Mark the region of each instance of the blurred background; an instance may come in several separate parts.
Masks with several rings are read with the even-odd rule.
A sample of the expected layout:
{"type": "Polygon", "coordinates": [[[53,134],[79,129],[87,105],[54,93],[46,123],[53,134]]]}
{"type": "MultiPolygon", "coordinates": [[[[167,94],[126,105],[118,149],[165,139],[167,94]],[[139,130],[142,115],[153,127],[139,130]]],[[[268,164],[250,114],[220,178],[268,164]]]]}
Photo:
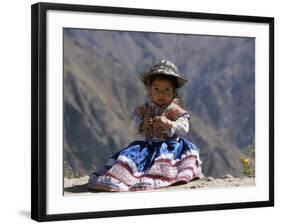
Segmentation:
{"type": "Polygon", "coordinates": [[[100,169],[111,155],[125,147],[139,136],[134,136],[129,127],[133,110],[138,105],[143,103],[148,98],[144,87],[138,79],[140,73],[146,71],[155,63],[162,59],[170,60],[176,65],[179,71],[189,82],[182,88],[181,93],[186,108],[191,115],[190,126],[190,131],[187,138],[200,148],[200,155],[203,162],[203,171],[206,176],[220,177],[226,174],[237,176],[243,175],[243,168],[239,158],[246,153],[247,147],[253,143],[255,135],[255,38],[213,36],[117,31],[95,30],[64,28],[64,164],[64,171],[65,177],[83,176],[100,169]]]}

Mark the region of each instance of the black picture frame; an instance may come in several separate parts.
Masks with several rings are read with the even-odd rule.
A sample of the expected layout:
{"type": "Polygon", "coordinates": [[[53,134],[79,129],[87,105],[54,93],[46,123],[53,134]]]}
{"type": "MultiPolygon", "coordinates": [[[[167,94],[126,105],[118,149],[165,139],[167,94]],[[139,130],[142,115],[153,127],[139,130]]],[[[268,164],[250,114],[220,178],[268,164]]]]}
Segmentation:
{"type": "Polygon", "coordinates": [[[245,208],[264,207],[274,206],[274,18],[268,17],[247,16],[189,12],[179,11],[172,11],[145,9],[96,6],[67,4],[45,3],[32,4],[31,19],[31,42],[32,40],[31,49],[31,75],[32,79],[31,88],[32,101],[31,110],[31,124],[32,130],[31,149],[31,178],[31,218],[38,221],[70,220],[79,219],[141,215],[171,213],[200,211],[245,208]],[[122,210],[99,211],[76,213],[48,214],[46,209],[47,205],[47,166],[46,162],[47,144],[47,131],[48,126],[47,111],[47,57],[46,53],[47,43],[47,13],[49,10],[74,12],[87,13],[97,13],[131,15],[173,18],[186,18],[200,20],[207,20],[233,22],[240,22],[261,24],[265,24],[269,26],[268,41],[269,39],[269,59],[268,57],[269,69],[268,73],[269,79],[269,106],[268,110],[269,116],[269,134],[269,164],[268,200],[236,203],[211,204],[188,206],[181,206],[150,208],[145,208],[122,210]]]}

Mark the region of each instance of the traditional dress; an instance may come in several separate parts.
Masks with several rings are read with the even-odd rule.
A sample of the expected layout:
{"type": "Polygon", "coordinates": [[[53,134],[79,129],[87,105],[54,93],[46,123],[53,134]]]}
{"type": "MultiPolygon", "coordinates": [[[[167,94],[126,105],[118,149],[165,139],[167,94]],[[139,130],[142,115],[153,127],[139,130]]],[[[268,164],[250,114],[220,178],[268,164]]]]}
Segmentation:
{"type": "Polygon", "coordinates": [[[136,108],[133,114],[133,118],[131,126],[138,132],[144,136],[145,140],[135,141],[131,143],[125,148],[113,155],[109,160],[105,166],[105,170],[101,173],[92,175],[89,180],[89,188],[94,190],[111,191],[131,191],[161,188],[180,183],[187,183],[192,180],[202,177],[201,168],[201,161],[199,155],[199,149],[192,143],[186,139],[189,128],[189,121],[190,117],[187,112],[183,109],[174,100],[168,105],[159,106],[152,102],[149,102],[136,108]],[[164,129],[153,125],[144,133],[140,133],[140,126],[144,118],[153,118],[161,115],[172,121],[172,128],[168,129],[164,129]]]}

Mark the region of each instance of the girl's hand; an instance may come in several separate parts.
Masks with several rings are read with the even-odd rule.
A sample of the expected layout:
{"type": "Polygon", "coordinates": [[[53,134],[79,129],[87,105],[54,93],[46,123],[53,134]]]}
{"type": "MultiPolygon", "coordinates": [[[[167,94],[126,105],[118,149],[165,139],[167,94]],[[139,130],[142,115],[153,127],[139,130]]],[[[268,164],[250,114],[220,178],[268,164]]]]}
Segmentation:
{"type": "Polygon", "coordinates": [[[166,129],[171,129],[172,127],[172,121],[171,121],[164,116],[156,116],[154,119],[153,124],[161,128],[166,129]]]}
{"type": "Polygon", "coordinates": [[[153,119],[149,118],[145,118],[141,124],[140,127],[140,132],[146,132],[144,131],[148,130],[148,129],[152,124],[153,126],[153,119]]]}

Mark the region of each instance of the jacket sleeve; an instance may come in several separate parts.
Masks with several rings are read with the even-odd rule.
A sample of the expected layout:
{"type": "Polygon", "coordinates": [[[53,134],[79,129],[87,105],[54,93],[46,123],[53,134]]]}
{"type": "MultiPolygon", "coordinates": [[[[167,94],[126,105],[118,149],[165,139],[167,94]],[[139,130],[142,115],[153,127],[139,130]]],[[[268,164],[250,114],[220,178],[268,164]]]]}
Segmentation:
{"type": "Polygon", "coordinates": [[[138,106],[140,107],[137,107],[134,111],[132,115],[132,120],[130,126],[130,127],[134,132],[135,134],[139,134],[140,132],[140,126],[143,120],[143,110],[144,110],[143,106],[138,106]]]}
{"type": "Polygon", "coordinates": [[[179,118],[175,121],[172,121],[172,128],[169,130],[167,130],[167,133],[169,137],[175,136],[179,137],[183,137],[186,136],[189,130],[189,122],[190,116],[187,114],[185,114],[179,118]]]}

